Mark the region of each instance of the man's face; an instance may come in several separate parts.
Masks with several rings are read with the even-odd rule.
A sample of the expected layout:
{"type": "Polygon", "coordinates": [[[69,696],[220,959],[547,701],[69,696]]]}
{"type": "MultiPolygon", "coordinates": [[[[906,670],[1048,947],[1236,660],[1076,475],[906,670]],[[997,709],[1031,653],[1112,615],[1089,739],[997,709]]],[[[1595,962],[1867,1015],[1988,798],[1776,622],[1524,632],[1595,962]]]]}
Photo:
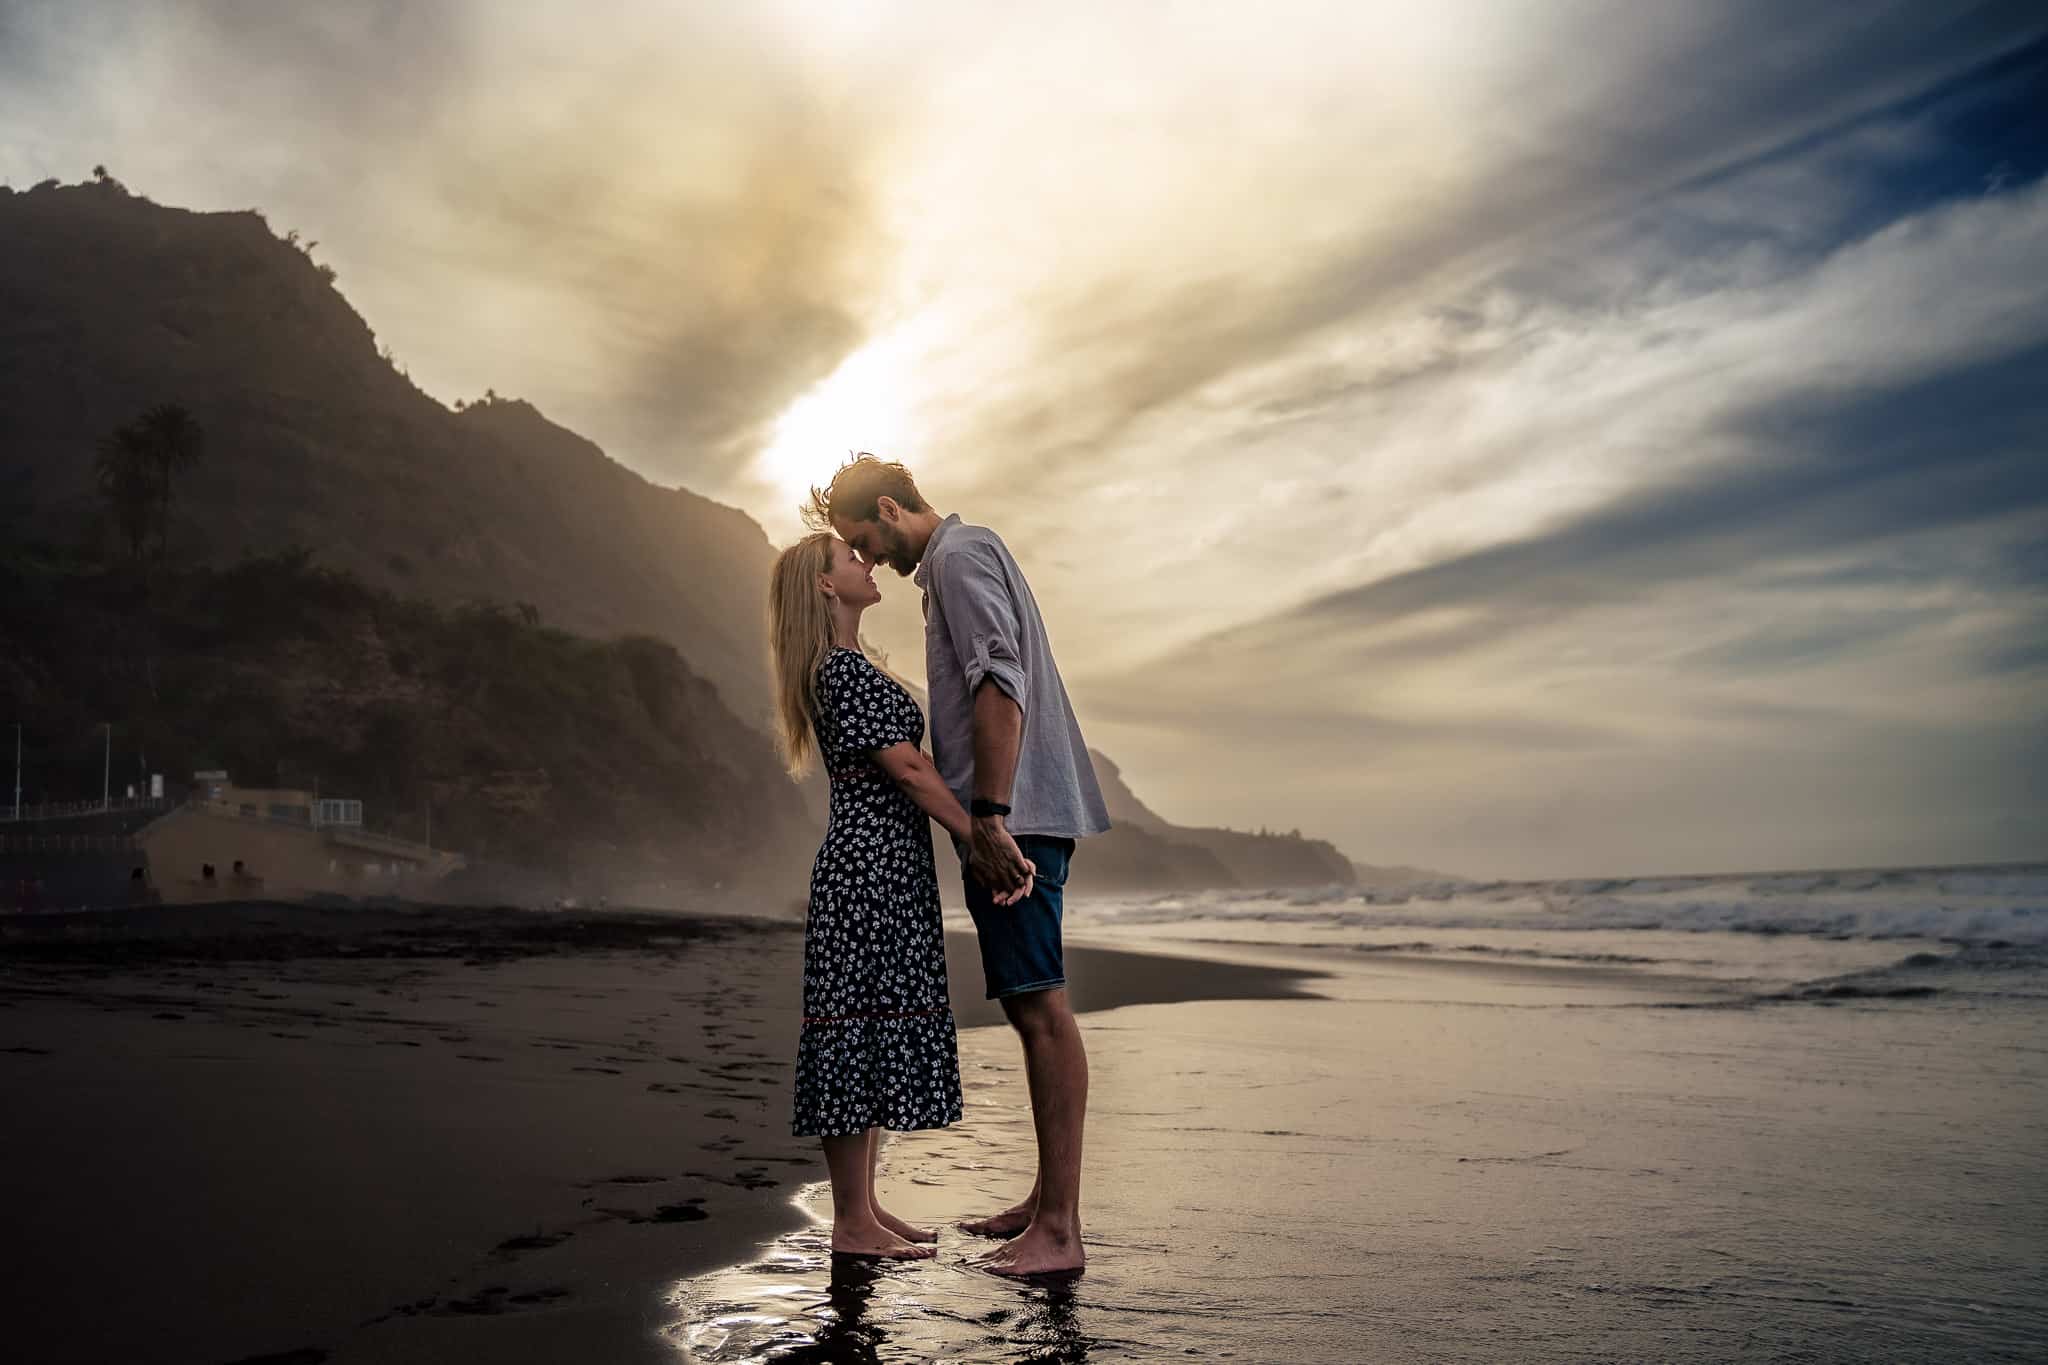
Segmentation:
{"type": "Polygon", "coordinates": [[[902,576],[910,576],[917,569],[917,558],[906,535],[891,514],[895,504],[890,503],[879,509],[876,520],[854,522],[836,517],[832,521],[836,533],[856,550],[863,562],[872,565],[886,565],[902,576]]]}

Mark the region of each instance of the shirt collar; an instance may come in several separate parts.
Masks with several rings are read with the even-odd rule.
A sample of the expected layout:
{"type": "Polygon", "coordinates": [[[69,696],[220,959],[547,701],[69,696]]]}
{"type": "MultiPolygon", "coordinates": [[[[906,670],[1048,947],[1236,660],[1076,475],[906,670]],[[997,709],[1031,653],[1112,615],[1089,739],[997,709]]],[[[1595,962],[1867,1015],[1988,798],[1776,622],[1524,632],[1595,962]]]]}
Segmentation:
{"type": "Polygon", "coordinates": [[[922,589],[927,587],[930,566],[941,539],[949,528],[962,523],[962,517],[957,513],[947,515],[933,532],[927,544],[912,580],[922,589]]]}

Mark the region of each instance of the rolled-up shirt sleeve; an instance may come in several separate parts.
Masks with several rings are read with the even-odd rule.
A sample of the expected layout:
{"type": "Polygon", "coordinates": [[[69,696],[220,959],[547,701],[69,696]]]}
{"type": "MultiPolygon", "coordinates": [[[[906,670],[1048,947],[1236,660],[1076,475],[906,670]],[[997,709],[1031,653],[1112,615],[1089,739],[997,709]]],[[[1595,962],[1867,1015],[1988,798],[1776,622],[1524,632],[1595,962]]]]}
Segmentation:
{"type": "Polygon", "coordinates": [[[935,569],[936,602],[965,677],[969,698],[976,693],[984,679],[992,678],[1028,715],[1030,696],[1030,677],[1022,659],[1019,636],[1019,615],[1001,559],[993,547],[980,541],[949,548],[935,569]]]}

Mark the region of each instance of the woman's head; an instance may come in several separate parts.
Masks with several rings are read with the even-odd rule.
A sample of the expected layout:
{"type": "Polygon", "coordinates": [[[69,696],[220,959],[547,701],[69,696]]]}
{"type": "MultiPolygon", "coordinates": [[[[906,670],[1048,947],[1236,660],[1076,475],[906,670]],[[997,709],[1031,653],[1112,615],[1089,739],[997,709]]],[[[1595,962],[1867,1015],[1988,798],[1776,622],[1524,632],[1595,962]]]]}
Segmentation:
{"type": "Polygon", "coordinates": [[[851,612],[856,633],[859,613],[880,598],[870,567],[862,564],[847,545],[828,532],[812,533],[780,553],[771,572],[769,603],[769,632],[776,686],[779,737],[786,766],[793,777],[803,776],[817,747],[811,718],[815,707],[815,680],[818,667],[835,642],[839,617],[851,612]]]}

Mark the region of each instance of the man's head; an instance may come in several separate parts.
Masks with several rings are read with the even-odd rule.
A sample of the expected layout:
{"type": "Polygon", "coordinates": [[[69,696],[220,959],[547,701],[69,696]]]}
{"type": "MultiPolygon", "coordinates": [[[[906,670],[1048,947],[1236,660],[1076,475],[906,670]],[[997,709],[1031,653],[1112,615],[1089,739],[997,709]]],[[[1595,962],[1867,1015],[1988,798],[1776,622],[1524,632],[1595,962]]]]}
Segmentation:
{"type": "Polygon", "coordinates": [[[831,530],[855,549],[866,563],[887,565],[904,577],[915,572],[940,518],[922,499],[908,470],[901,463],[887,462],[862,452],[840,468],[826,488],[813,487],[802,517],[815,530],[831,530]]]}

